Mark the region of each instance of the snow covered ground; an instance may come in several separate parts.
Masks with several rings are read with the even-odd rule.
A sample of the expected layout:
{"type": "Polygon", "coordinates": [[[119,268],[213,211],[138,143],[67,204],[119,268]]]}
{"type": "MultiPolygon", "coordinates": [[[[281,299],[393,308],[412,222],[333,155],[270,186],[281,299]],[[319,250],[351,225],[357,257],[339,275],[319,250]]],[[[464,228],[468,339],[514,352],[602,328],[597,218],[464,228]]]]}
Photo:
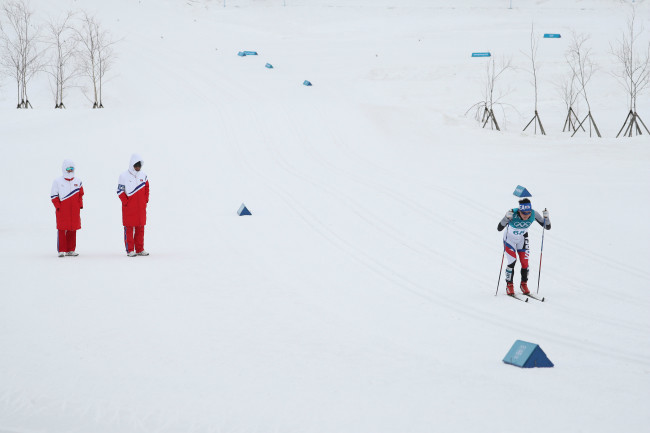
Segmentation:
{"type": "MultiPolygon", "coordinates": [[[[614,139],[627,113],[626,97],[611,74],[615,67],[609,48],[624,31],[628,2],[615,0],[541,1],[505,0],[285,0],[211,1],[31,0],[39,19],[58,15],[69,7],[88,9],[118,39],[116,64],[106,85],[103,110],[93,110],[76,88],[66,100],[67,110],[54,110],[45,78],[32,82],[32,110],[13,110],[15,89],[8,78],[0,82],[0,150],[6,178],[0,217],[0,433],[261,432],[365,433],[444,432],[644,432],[650,422],[647,402],[650,397],[650,227],[642,221],[650,211],[650,138],[614,139]],[[516,199],[511,193],[518,184],[529,188],[536,210],[549,209],[553,227],[545,236],[540,292],[548,302],[519,303],[495,292],[503,245],[496,224],[516,199]],[[604,139],[561,133],[566,110],[554,84],[566,73],[564,54],[573,32],[588,34],[598,70],[589,86],[592,110],[604,139]],[[145,246],[152,256],[130,259],[124,253],[117,179],[135,152],[142,154],[152,187],[145,246]],[[56,258],[55,216],[48,194],[64,157],[75,160],[86,191],[76,258],[56,258]],[[491,51],[498,59],[511,57],[514,67],[497,86],[507,92],[505,132],[485,130],[466,111],[483,97],[485,59],[470,58],[473,51],[491,51]],[[526,55],[533,22],[537,33],[562,33],[561,40],[541,39],[539,48],[540,112],[548,136],[520,132],[533,114],[533,94],[526,55]],[[553,369],[520,369],[501,362],[516,339],[538,343],[555,364],[553,369]],[[235,213],[243,201],[254,215],[240,218],[235,213]],[[239,50],[258,50],[258,57],[237,57],[239,50]]],[[[531,230],[531,287],[536,288],[542,232],[536,224],[531,230]]],[[[650,40],[650,1],[635,1],[645,41],[650,40]]],[[[650,125],[650,96],[644,94],[637,111],[650,125]]]]}

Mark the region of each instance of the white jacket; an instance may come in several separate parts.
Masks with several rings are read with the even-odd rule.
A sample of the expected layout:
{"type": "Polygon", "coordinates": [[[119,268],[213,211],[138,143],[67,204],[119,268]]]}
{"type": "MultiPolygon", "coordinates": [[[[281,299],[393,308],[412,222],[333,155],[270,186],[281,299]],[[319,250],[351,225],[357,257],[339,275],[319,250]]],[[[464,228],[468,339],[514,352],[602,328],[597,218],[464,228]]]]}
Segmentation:
{"type": "Polygon", "coordinates": [[[117,192],[118,196],[123,193],[128,197],[132,196],[145,186],[148,179],[146,173],[141,169],[140,171],[136,171],[132,166],[138,162],[145,164],[139,154],[132,154],[128,170],[121,174],[118,181],[118,190],[117,192]]]}
{"type": "Polygon", "coordinates": [[[122,218],[124,227],[134,227],[146,225],[146,209],[149,198],[149,184],[147,176],[142,169],[137,172],[132,166],[138,162],[144,164],[142,158],[135,153],[131,158],[129,165],[129,169],[121,174],[118,181],[118,185],[117,194],[122,203],[122,218]]]}
{"type": "Polygon", "coordinates": [[[72,160],[67,159],[63,161],[62,170],[63,175],[55,179],[53,182],[51,190],[51,199],[53,200],[58,197],[61,202],[62,202],[70,198],[79,193],[82,187],[82,181],[76,176],[74,170],[71,174],[66,171],[66,167],[76,167],[72,160]]]}

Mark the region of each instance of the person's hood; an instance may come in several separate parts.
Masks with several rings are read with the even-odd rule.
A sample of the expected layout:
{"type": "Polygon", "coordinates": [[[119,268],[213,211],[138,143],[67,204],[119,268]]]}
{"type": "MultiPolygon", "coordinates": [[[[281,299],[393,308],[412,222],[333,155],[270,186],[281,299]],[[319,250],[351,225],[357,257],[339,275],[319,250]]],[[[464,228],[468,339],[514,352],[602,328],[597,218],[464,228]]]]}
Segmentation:
{"type": "Polygon", "coordinates": [[[71,179],[75,177],[76,175],[76,167],[73,161],[69,159],[65,159],[62,164],[62,171],[63,177],[67,179],[71,179]],[[65,169],[69,167],[73,167],[74,169],[72,173],[68,173],[65,169]]]}
{"type": "Polygon", "coordinates": [[[136,171],[133,167],[137,162],[140,162],[142,166],[145,163],[139,154],[133,154],[131,157],[128,170],[131,174],[135,176],[137,172],[136,171]]]}

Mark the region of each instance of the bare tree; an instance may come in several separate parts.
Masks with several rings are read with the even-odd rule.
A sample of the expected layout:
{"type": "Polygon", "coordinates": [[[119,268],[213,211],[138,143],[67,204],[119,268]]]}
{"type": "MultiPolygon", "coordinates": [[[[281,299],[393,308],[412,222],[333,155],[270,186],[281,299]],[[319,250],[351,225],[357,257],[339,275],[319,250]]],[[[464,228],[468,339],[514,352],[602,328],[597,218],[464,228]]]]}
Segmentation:
{"type": "Polygon", "coordinates": [[[0,22],[0,40],[1,44],[0,60],[3,70],[16,81],[17,91],[17,108],[21,108],[21,85],[22,81],[21,76],[21,64],[22,36],[19,15],[13,2],[2,5],[2,15],[0,22]]]}
{"type": "Polygon", "coordinates": [[[503,60],[498,66],[494,57],[491,57],[486,64],[486,69],[484,95],[484,99],[470,107],[465,114],[469,113],[473,109],[475,109],[475,118],[481,122],[483,129],[489,122],[492,129],[501,130],[494,114],[494,107],[499,106],[503,109],[505,104],[501,102],[504,94],[495,95],[496,85],[498,80],[505,71],[512,68],[511,63],[511,59],[503,60]]]}
{"type": "Polygon", "coordinates": [[[602,137],[591,112],[587,91],[587,85],[593,76],[596,67],[591,58],[591,50],[586,43],[590,37],[583,35],[574,34],[566,55],[568,65],[575,76],[578,84],[578,93],[582,95],[588,109],[588,113],[578,126],[572,135],[573,136],[578,132],[578,128],[581,128],[585,121],[588,121],[589,127],[589,133],[591,137],[593,127],[598,137],[602,137]]]}
{"type": "Polygon", "coordinates": [[[65,108],[63,100],[67,89],[72,86],[73,81],[78,74],[78,69],[74,63],[75,58],[77,51],[78,40],[75,36],[75,31],[71,24],[74,16],[73,12],[68,12],[62,19],[50,22],[48,27],[49,33],[49,42],[52,48],[52,57],[47,70],[54,82],[55,109],[65,108]]]}
{"type": "Polygon", "coordinates": [[[14,0],[3,4],[1,10],[5,20],[5,24],[0,29],[1,49],[0,62],[7,73],[16,80],[17,88],[17,108],[32,108],[28,95],[27,86],[32,77],[42,69],[42,53],[39,49],[39,28],[34,25],[32,18],[33,14],[25,0],[14,0]]]}
{"type": "Polygon", "coordinates": [[[81,48],[80,57],[81,59],[82,73],[90,79],[92,87],[93,103],[93,108],[103,108],[102,97],[104,78],[106,74],[112,65],[112,61],[114,57],[112,46],[115,42],[111,40],[110,36],[107,31],[102,28],[95,18],[85,13],[82,19],[82,29],[77,32],[78,40],[81,48]]]}
{"type": "Polygon", "coordinates": [[[116,42],[111,40],[110,36],[107,31],[99,31],[98,34],[98,51],[97,49],[99,66],[99,108],[103,108],[102,95],[104,79],[107,72],[111,69],[114,58],[113,44],[116,42]]]}
{"type": "MultiPolygon", "coordinates": [[[[569,132],[578,130],[576,125],[580,123],[580,121],[574,109],[576,105],[579,94],[576,83],[576,75],[572,70],[561,83],[557,85],[558,90],[567,108],[567,117],[566,117],[562,132],[569,131],[569,132]]],[[[585,132],[584,127],[580,126],[585,132]]]]}
{"type": "Polygon", "coordinates": [[[538,113],[538,91],[537,68],[536,60],[539,42],[539,39],[534,36],[534,25],[531,25],[530,46],[530,54],[525,55],[531,60],[531,70],[530,70],[532,77],[534,89],[534,116],[525,127],[523,130],[524,132],[533,122],[535,134],[537,131],[537,126],[538,124],[542,135],[546,135],[538,113]]]}
{"type": "Polygon", "coordinates": [[[637,98],[646,88],[650,82],[650,40],[645,48],[643,54],[637,53],[636,48],[640,37],[643,33],[643,27],[637,30],[635,29],[636,9],[632,6],[630,15],[627,21],[627,28],[622,37],[612,49],[612,53],[615,57],[620,67],[620,69],[614,74],[625,89],[629,97],[629,112],[622,127],[618,132],[617,138],[625,128],[624,136],[631,137],[633,132],[637,135],[641,135],[642,133],[639,123],[643,126],[649,135],[650,132],[637,113],[637,98]]]}
{"type": "Polygon", "coordinates": [[[5,48],[5,32],[3,26],[3,19],[0,15],[0,87],[2,82],[2,77],[7,73],[4,58],[6,49],[5,48]]]}

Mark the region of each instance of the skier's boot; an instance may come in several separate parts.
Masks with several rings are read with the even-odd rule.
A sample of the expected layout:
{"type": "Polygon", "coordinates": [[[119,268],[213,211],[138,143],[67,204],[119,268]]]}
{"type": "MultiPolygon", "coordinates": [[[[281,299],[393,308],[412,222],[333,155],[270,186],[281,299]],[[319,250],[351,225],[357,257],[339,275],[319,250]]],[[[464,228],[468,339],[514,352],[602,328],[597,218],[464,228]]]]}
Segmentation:
{"type": "Polygon", "coordinates": [[[135,251],[131,251],[127,253],[127,256],[130,257],[136,257],[137,253],[136,255],[135,251]]]}
{"type": "Polygon", "coordinates": [[[66,253],[65,255],[65,252],[59,252],[58,255],[58,257],[65,257],[66,253]]]}
{"type": "Polygon", "coordinates": [[[506,289],[507,294],[510,295],[514,295],[513,274],[513,268],[509,266],[506,268],[505,275],[505,279],[507,284],[506,289]]]}
{"type": "Polygon", "coordinates": [[[521,271],[521,280],[520,289],[524,295],[528,295],[530,292],[528,288],[527,284],[529,269],[527,268],[522,268],[521,271]]]}
{"type": "Polygon", "coordinates": [[[80,255],[74,251],[70,251],[65,253],[67,257],[68,256],[73,256],[75,257],[80,255]]]}

